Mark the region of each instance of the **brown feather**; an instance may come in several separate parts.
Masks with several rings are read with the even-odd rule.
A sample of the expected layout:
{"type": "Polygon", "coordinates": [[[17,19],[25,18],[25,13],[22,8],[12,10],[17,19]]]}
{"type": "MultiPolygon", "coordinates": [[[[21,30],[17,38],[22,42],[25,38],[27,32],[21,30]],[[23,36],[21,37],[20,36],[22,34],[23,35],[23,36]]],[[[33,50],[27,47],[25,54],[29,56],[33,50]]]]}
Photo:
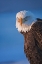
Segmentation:
{"type": "Polygon", "coordinates": [[[24,51],[26,55],[26,56],[30,62],[30,64],[42,64],[42,23],[40,19],[38,20],[40,21],[36,20],[38,21],[34,23],[31,28],[30,31],[25,33],[26,32],[21,32],[24,36],[24,41],[25,39],[24,46],[24,51]]]}

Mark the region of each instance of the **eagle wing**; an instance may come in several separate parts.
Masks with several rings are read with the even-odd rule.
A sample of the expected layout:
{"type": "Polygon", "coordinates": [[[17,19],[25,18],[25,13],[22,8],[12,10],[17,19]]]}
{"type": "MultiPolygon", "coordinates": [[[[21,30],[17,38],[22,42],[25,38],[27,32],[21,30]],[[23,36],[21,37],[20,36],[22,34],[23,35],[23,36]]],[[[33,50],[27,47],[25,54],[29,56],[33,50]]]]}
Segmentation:
{"type": "Polygon", "coordinates": [[[37,21],[33,24],[31,30],[32,28],[35,39],[39,42],[37,43],[38,45],[41,49],[42,51],[42,19],[37,19],[37,21]]]}

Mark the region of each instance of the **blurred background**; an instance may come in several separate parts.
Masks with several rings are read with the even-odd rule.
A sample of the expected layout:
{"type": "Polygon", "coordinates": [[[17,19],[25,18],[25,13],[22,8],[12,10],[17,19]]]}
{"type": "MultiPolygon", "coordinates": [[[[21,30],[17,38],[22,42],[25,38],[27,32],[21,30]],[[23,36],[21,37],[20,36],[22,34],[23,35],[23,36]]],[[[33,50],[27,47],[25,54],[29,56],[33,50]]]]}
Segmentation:
{"type": "MultiPolygon", "coordinates": [[[[32,14],[33,12],[35,16],[41,18],[42,18],[42,0],[0,0],[0,64],[4,62],[11,62],[9,63],[14,62],[14,63],[17,62],[24,60],[27,60],[26,56],[25,58],[24,49],[24,39],[22,35],[18,32],[15,26],[16,20],[16,13],[19,11],[24,10],[28,10],[32,12],[32,14]]],[[[19,62],[18,64],[20,64],[19,62]]],[[[21,64],[22,64],[22,63],[21,62],[21,64]]]]}

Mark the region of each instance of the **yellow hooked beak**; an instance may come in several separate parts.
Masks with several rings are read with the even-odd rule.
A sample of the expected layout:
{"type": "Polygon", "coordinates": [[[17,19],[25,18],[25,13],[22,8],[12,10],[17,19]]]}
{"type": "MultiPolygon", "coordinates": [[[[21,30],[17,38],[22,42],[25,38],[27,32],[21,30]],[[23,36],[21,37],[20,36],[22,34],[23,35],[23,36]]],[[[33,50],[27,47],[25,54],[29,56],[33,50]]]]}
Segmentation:
{"type": "Polygon", "coordinates": [[[18,17],[18,21],[22,27],[22,18],[19,19],[18,17]]]}

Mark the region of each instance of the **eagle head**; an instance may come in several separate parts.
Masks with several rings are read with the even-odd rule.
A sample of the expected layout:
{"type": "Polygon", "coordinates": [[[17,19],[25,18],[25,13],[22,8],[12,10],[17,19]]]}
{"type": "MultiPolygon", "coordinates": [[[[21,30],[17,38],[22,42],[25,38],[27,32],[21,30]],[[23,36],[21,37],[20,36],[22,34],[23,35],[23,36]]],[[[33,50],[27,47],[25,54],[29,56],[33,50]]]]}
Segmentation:
{"type": "Polygon", "coordinates": [[[31,28],[32,25],[36,19],[33,14],[34,13],[29,12],[31,11],[27,11],[23,10],[25,11],[21,11],[16,14],[16,27],[19,32],[22,32],[20,31],[24,32],[28,32],[31,28]]]}

